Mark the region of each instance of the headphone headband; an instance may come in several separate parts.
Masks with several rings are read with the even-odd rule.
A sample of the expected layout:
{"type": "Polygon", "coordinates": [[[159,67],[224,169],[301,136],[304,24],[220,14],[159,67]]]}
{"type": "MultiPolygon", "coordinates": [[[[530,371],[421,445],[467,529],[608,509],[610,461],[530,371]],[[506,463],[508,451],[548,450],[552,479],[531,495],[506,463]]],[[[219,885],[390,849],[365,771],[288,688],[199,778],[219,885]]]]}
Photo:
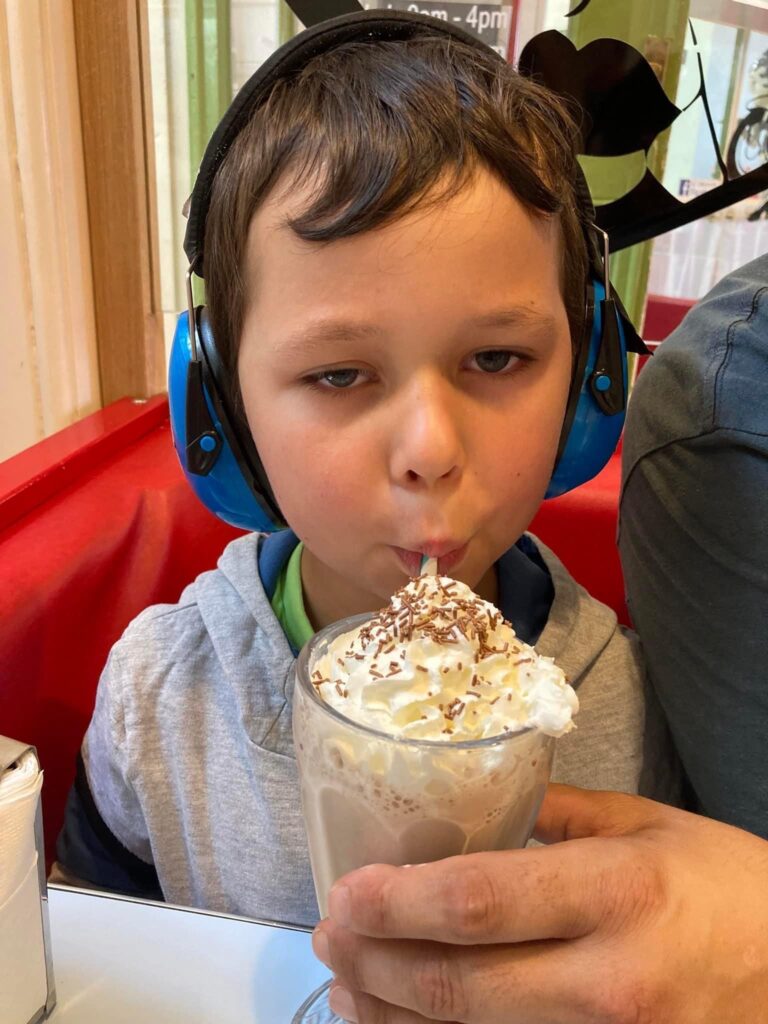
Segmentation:
{"type": "Polygon", "coordinates": [[[202,277],[205,228],[215,174],[233,142],[275,83],[300,70],[314,57],[351,41],[387,41],[411,39],[423,33],[434,36],[437,31],[494,57],[504,64],[503,58],[483,42],[459,27],[421,14],[391,11],[360,12],[356,3],[354,13],[340,16],[306,29],[276,51],[242,86],[214,132],[205,150],[188,204],[188,220],[184,241],[184,250],[197,275],[202,277]],[[361,26],[365,26],[365,33],[361,33],[361,26]]]}

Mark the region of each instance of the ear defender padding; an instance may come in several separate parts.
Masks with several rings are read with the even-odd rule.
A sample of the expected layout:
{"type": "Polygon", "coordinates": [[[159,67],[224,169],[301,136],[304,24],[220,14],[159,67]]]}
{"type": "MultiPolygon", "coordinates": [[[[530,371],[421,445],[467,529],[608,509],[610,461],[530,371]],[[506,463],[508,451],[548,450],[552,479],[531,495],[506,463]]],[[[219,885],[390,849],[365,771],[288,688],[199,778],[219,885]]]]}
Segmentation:
{"type": "Polygon", "coordinates": [[[205,309],[199,306],[195,311],[199,358],[194,360],[187,312],[179,315],[173,340],[169,368],[168,392],[172,435],[177,454],[186,477],[197,496],[207,508],[223,520],[239,528],[255,531],[272,531],[286,526],[249,433],[238,421],[227,398],[222,368],[205,309]]]}

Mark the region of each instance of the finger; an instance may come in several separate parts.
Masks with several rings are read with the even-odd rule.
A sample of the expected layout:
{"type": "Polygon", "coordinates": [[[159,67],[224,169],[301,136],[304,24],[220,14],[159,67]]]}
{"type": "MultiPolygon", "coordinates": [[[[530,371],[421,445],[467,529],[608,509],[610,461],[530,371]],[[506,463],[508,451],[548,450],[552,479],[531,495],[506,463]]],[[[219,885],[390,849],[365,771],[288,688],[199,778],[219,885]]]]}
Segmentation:
{"type": "Polygon", "coordinates": [[[617,902],[626,907],[628,878],[652,891],[652,867],[622,840],[586,839],[547,847],[464,855],[410,868],[374,865],[346,875],[330,890],[328,915],[337,923],[370,937],[424,939],[463,945],[488,944],[582,937],[592,932],[612,911],[617,902]]]}
{"type": "Polygon", "coordinates": [[[544,843],[554,843],[594,836],[614,836],[630,834],[650,825],[658,819],[659,815],[670,809],[641,797],[612,792],[592,791],[553,783],[548,786],[538,817],[534,832],[535,838],[544,843]]]}
{"type": "Polygon", "coordinates": [[[404,1008],[396,1006],[362,992],[352,992],[335,983],[330,989],[329,1002],[331,1009],[349,1024],[434,1024],[434,1019],[431,1021],[420,1014],[404,1008]]]}
{"type": "Polygon", "coordinates": [[[580,947],[561,942],[529,943],[512,946],[454,947],[438,943],[411,941],[396,942],[367,938],[326,922],[322,927],[327,933],[332,968],[338,985],[351,994],[359,1024],[411,1024],[422,1020],[479,1024],[581,1024],[597,1019],[603,1003],[595,995],[600,975],[594,954],[580,947]]]}

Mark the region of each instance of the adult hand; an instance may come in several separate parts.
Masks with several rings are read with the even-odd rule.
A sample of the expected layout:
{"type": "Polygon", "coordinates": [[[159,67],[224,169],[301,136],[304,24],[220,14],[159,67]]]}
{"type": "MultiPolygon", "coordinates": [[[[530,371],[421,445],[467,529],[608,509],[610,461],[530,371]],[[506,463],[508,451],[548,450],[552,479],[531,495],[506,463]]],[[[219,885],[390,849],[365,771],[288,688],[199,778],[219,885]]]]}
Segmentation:
{"type": "Polygon", "coordinates": [[[330,1005],[345,1019],[366,1024],[425,1024],[430,1021],[500,1024],[759,1024],[768,1023],[768,844],[746,832],[637,797],[551,785],[534,833],[546,846],[524,850],[474,854],[413,867],[370,866],[345,876],[330,891],[329,918],[319,924],[312,941],[316,953],[336,974],[330,1005]]]}

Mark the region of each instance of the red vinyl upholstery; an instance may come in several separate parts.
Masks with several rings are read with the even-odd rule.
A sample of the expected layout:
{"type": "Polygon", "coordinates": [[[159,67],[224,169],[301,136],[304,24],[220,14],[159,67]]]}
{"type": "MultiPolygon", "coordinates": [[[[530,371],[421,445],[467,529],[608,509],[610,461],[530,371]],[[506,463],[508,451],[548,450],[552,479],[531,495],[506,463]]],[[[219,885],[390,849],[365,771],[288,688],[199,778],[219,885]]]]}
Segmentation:
{"type": "Polygon", "coordinates": [[[574,578],[596,598],[615,610],[620,623],[628,626],[630,619],[625,601],[623,578],[616,542],[618,503],[621,478],[621,457],[619,448],[602,471],[592,480],[573,491],[543,503],[530,527],[531,531],[554,550],[574,578]]]}
{"type": "Polygon", "coordinates": [[[0,732],[36,745],[44,771],[43,805],[47,860],[50,866],[67,794],[74,777],[75,757],[91,715],[97,683],[109,650],[136,613],[151,603],[175,601],[186,583],[216,562],[219,552],[239,532],[219,521],[196,500],[183,477],[171,442],[166,399],[161,397],[140,405],[125,399],[46,440],[0,466],[0,732]]]}
{"type": "MultiPolygon", "coordinates": [[[[0,732],[36,745],[45,771],[43,801],[47,854],[50,863],[74,769],[75,757],[91,714],[98,678],[110,648],[133,617],[150,603],[176,601],[183,587],[200,572],[213,566],[222,548],[239,532],[220,522],[199,504],[184,480],[171,443],[166,399],[159,397],[141,405],[124,399],[0,465],[0,732]]],[[[614,542],[620,462],[617,456],[595,480],[570,494],[544,504],[531,529],[554,548],[577,579],[627,621],[620,567],[614,542]]]]}

